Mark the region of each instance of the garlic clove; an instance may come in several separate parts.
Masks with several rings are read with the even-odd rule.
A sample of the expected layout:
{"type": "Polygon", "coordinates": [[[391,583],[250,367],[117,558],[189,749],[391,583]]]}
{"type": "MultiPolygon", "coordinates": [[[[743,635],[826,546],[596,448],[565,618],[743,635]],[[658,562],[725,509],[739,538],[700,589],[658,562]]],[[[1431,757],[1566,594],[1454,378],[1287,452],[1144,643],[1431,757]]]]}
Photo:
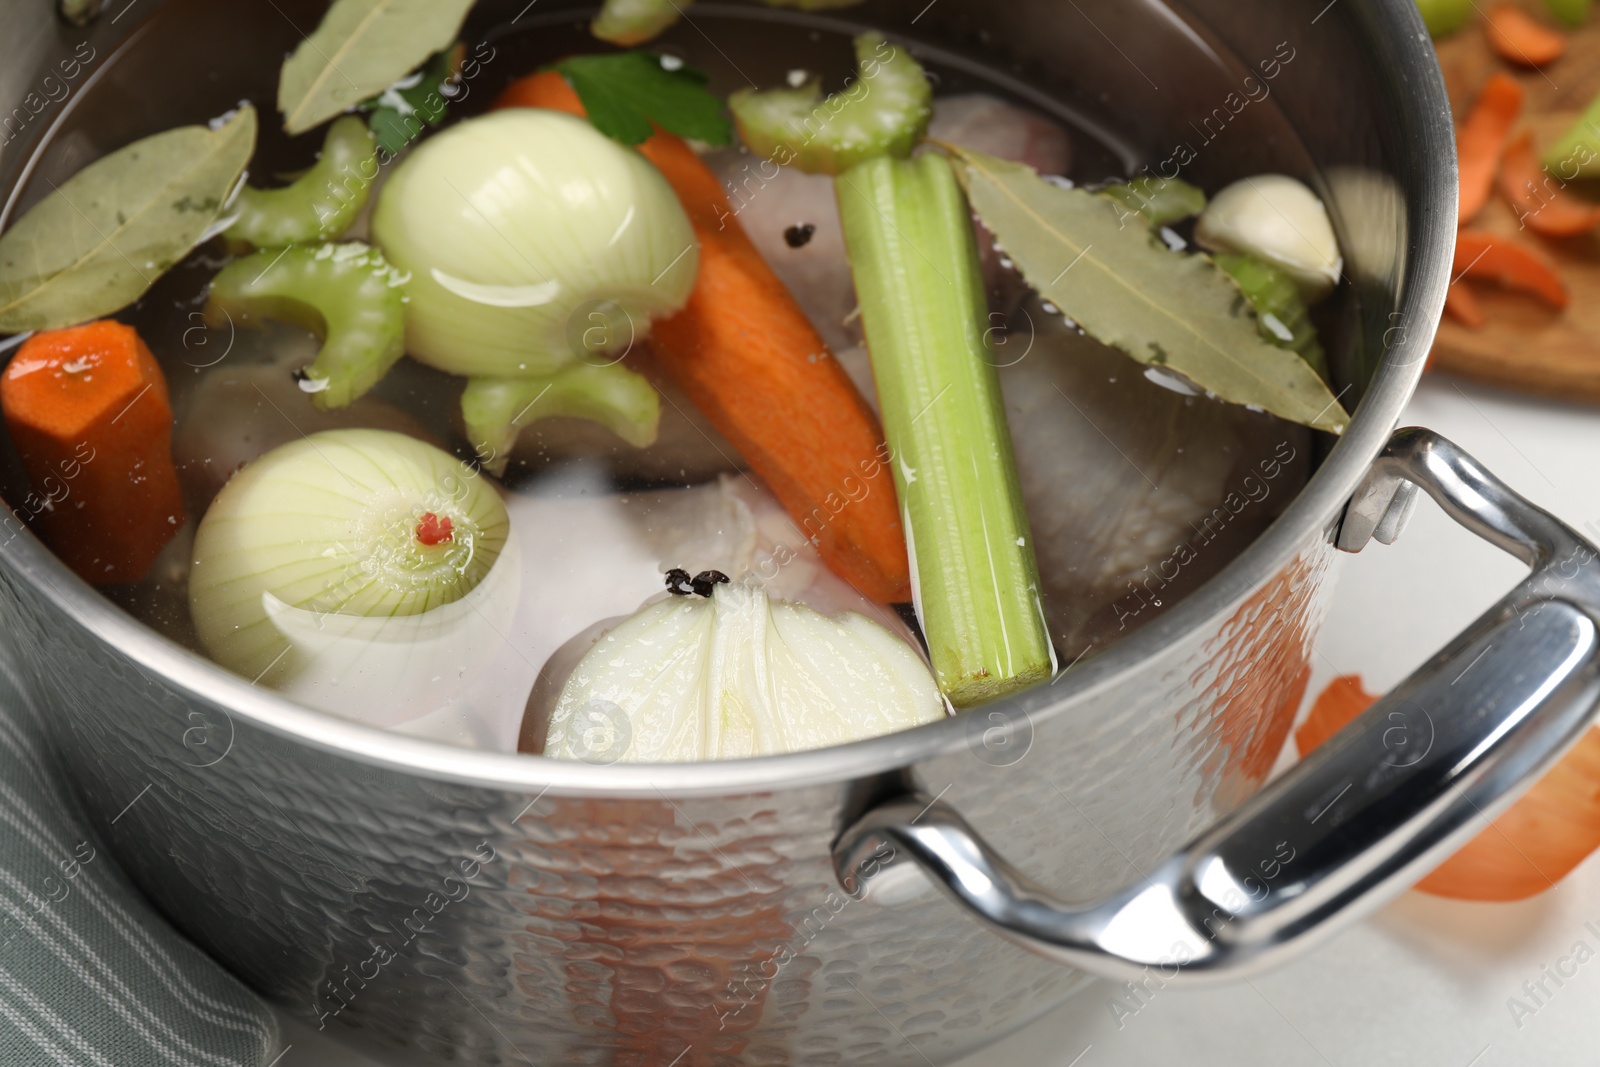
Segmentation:
{"type": "Polygon", "coordinates": [[[716,585],[712,597],[674,597],[650,604],[599,639],[570,675],[551,714],[543,752],[551,757],[610,763],[700,760],[770,755],[845,743],[933,721],[946,713],[928,668],[913,648],[878,624],[852,611],[826,616],[803,605],[772,600],[758,583],[716,585]]]}
{"type": "Polygon", "coordinates": [[[1296,282],[1307,302],[1315,302],[1329,295],[1337,285],[1343,269],[1341,253],[1325,206],[1312,190],[1298,180],[1279,174],[1265,174],[1244,178],[1224,188],[1212,198],[1196,223],[1195,240],[1208,251],[1245,253],[1264,259],[1288,273],[1296,282]]]}

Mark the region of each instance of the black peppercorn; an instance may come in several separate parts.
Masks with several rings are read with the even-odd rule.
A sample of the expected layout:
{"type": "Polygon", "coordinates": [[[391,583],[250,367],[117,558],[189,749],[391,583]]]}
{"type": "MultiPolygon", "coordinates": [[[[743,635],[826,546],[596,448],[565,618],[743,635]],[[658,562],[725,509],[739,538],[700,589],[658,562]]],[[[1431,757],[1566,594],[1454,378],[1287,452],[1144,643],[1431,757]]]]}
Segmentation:
{"type": "Polygon", "coordinates": [[[695,576],[692,582],[692,588],[693,592],[703,597],[711,598],[715,584],[729,583],[728,576],[719,571],[708,570],[702,572],[695,576]]]}
{"type": "Polygon", "coordinates": [[[784,238],[789,247],[793,249],[798,249],[808,244],[816,230],[816,225],[808,223],[791,225],[784,232],[784,238]]]}
{"type": "Polygon", "coordinates": [[[667,588],[673,595],[686,596],[699,590],[686,571],[680,568],[672,568],[666,573],[665,582],[667,588]]]}

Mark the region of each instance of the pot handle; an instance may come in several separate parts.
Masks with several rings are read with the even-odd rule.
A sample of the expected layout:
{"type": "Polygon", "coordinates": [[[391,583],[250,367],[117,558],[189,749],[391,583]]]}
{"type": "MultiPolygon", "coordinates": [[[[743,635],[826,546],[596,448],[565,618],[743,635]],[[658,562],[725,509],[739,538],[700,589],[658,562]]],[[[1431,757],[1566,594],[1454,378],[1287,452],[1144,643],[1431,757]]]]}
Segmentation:
{"type": "Polygon", "coordinates": [[[842,884],[854,894],[883,895],[912,864],[999,934],[1050,959],[1122,979],[1161,968],[1163,980],[1239,977],[1271,966],[1395,897],[1459,847],[1551,767],[1587,730],[1600,698],[1600,577],[1596,549],[1560,520],[1521,498],[1441,435],[1412,427],[1396,432],[1348,506],[1337,545],[1356,552],[1373,536],[1392,542],[1419,486],[1462,525],[1531,565],[1530,577],[1347,728],[1138,882],[1106,900],[1078,907],[1061,902],[1010,865],[948,803],[914,794],[881,803],[848,829],[835,845],[834,860],[842,884]]]}

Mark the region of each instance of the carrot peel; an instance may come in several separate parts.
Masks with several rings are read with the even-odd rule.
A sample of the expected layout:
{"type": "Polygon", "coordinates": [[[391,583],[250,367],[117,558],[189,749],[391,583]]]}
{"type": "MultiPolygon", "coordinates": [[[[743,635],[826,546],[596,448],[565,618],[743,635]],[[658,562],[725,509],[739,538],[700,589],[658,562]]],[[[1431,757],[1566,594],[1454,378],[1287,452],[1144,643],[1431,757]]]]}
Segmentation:
{"type": "Polygon", "coordinates": [[[1502,3],[1490,9],[1486,17],[1487,38],[1491,46],[1501,58],[1510,63],[1533,68],[1544,66],[1560,58],[1567,51],[1567,40],[1564,35],[1539,23],[1524,11],[1512,4],[1502,3]]]}
{"type": "Polygon", "coordinates": [[[1496,73],[1488,81],[1457,135],[1460,179],[1459,224],[1468,223],[1487,203],[1506,142],[1523,105],[1524,91],[1518,81],[1503,73],[1496,73]]]}
{"type": "Polygon", "coordinates": [[[1458,233],[1453,268],[1458,280],[1464,276],[1491,280],[1507,288],[1528,293],[1557,311],[1566,308],[1571,298],[1555,266],[1536,250],[1502,237],[1479,231],[1464,230],[1458,233]]]}
{"type": "Polygon", "coordinates": [[[21,346],[0,379],[0,410],[34,489],[47,500],[36,512],[36,529],[65,564],[89,582],[101,585],[140,580],[184,520],[180,488],[170,451],[172,415],[165,378],[150,351],[132,328],[110,320],[36,334],[21,346]]]}
{"type": "Polygon", "coordinates": [[[1481,329],[1487,321],[1481,302],[1464,281],[1455,281],[1449,285],[1446,297],[1445,310],[1469,329],[1481,329]]]}
{"type": "Polygon", "coordinates": [[[1586,232],[1600,225],[1600,205],[1584,202],[1565,192],[1565,184],[1541,165],[1533,150],[1531,133],[1524,133],[1513,141],[1506,151],[1500,173],[1501,192],[1514,209],[1521,223],[1528,228],[1549,236],[1570,236],[1586,232]]]}
{"type": "MultiPolygon", "coordinates": [[[[1512,901],[1526,898],[1550,888],[1600,846],[1600,729],[1591,728],[1572,750],[1512,806],[1458,852],[1416,885],[1419,890],[1438,896],[1481,901],[1512,901]]],[[[1377,698],[1365,692],[1359,675],[1336,678],[1317,699],[1305,723],[1295,732],[1297,747],[1303,757],[1367,709],[1377,698]]]]}

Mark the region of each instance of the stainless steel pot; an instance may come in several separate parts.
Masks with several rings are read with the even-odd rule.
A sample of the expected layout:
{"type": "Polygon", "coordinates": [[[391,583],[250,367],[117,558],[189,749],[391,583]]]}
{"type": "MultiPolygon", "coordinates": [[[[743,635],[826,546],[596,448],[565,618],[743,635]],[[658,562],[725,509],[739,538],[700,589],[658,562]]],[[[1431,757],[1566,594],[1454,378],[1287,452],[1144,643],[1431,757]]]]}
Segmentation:
{"type": "MultiPolygon", "coordinates": [[[[1108,118],[1133,155],[1158,165],[1228,108],[1229,142],[1188,162],[1206,183],[1272,167],[1316,180],[1334,208],[1351,276],[1336,366],[1357,417],[1271,531],[1203,588],[1142,631],[1037,690],[982,712],[840,749],[717,765],[593,766],[445,748],[314,714],[252,687],[143,629],[74,578],[27,534],[12,534],[0,552],[1,659],[46,709],[100,835],[173,922],[268,997],[313,1024],[453,1062],[637,1064],[939,1062],[992,1041],[1061,1001],[1091,973],[1221,978],[1270,963],[1397,893],[1501,808],[1585,730],[1597,698],[1599,593],[1591,547],[1432,434],[1393,429],[1418,377],[1443,300],[1455,226],[1455,172],[1449,112],[1428,40],[1410,0],[1110,0],[886,1],[844,13],[922,44],[989,60],[1108,118]],[[1258,794],[1304,689],[1333,553],[1397,535],[1420,486],[1467,526],[1529,562],[1534,576],[1330,745],[1258,794]],[[1285,47],[1295,54],[1265,103],[1235,114],[1228,94],[1285,47]]],[[[0,16],[7,53],[0,97],[19,100],[82,40],[102,58],[158,18],[159,0],[116,1],[87,35],[58,26],[42,3],[10,4],[0,16]]],[[[7,133],[0,174],[9,187],[68,104],[7,133]]],[[[699,4],[693,29],[711,36],[732,17],[804,22],[810,16],[699,4]]],[[[271,9],[308,28],[317,5],[284,1],[271,9]]],[[[485,25],[532,9],[486,0],[485,25]]],[[[226,19],[277,18],[265,6],[238,4],[226,19]]],[[[202,50],[214,24],[198,16],[187,29],[202,50]]],[[[175,57],[217,77],[218,56],[175,57]]],[[[105,57],[86,77],[118,77],[105,57]]],[[[130,127],[147,120],[129,94],[130,127]]]]}

